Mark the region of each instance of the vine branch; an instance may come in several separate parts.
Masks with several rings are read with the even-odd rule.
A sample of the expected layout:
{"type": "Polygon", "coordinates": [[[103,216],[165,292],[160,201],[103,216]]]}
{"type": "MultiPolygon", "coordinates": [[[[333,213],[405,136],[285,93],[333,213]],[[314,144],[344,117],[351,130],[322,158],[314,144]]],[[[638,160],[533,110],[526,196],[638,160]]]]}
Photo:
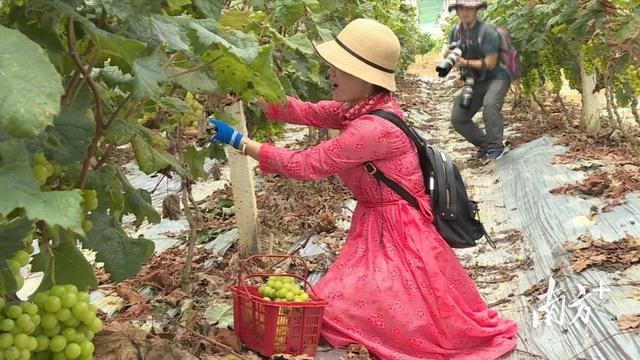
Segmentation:
{"type": "MultiPolygon", "coordinates": [[[[190,295],[190,283],[191,265],[197,237],[197,221],[195,220],[190,208],[189,199],[192,198],[191,189],[191,177],[187,175],[182,177],[182,194],[181,199],[184,212],[190,228],[190,235],[188,241],[187,254],[181,276],[181,284],[183,291],[190,295]]],[[[178,123],[176,129],[175,144],[179,160],[181,164],[185,164],[184,148],[183,144],[181,124],[178,123]]]]}
{"type": "Polygon", "coordinates": [[[86,156],[83,163],[77,187],[83,189],[86,184],[91,161],[94,157],[99,141],[102,136],[104,129],[104,116],[100,92],[96,83],[91,77],[89,72],[82,62],[77,52],[76,42],[73,19],[70,16],[67,20],[67,33],[69,52],[77,68],[82,74],[84,79],[87,83],[94,97],[95,101],[94,117],[96,124],[96,129],[92,141],[88,147],[86,156]]]}

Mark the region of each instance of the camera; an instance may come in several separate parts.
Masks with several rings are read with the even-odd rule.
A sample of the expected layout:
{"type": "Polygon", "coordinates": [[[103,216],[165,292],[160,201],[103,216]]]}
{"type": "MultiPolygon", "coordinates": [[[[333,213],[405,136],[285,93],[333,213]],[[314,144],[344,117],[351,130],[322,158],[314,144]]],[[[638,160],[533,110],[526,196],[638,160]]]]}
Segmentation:
{"type": "Polygon", "coordinates": [[[462,44],[454,42],[448,47],[452,51],[436,66],[436,70],[439,76],[439,77],[443,77],[447,76],[457,62],[460,57],[462,56],[463,50],[461,46],[462,44]]]}
{"type": "Polygon", "coordinates": [[[460,106],[463,108],[468,108],[471,106],[473,90],[474,82],[474,78],[470,76],[465,77],[465,82],[461,93],[461,97],[460,106]]]}

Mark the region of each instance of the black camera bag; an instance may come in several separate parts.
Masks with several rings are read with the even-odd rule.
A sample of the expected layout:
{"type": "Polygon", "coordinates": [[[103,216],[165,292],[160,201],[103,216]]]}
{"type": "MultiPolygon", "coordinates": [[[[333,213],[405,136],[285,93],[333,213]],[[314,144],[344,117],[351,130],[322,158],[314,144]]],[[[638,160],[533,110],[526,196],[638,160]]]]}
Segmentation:
{"type": "MultiPolygon", "coordinates": [[[[413,128],[409,126],[396,114],[385,110],[375,110],[369,113],[378,116],[391,122],[400,128],[415,144],[418,152],[420,165],[424,178],[424,186],[430,194],[434,216],[434,224],[440,234],[452,248],[464,248],[476,246],[476,241],[484,236],[494,249],[495,245],[487,233],[478,216],[478,203],[468,198],[465,186],[458,169],[449,156],[432,146],[427,145],[425,140],[413,128]]],[[[418,209],[418,203],[415,197],[394,181],[388,178],[369,161],[365,165],[366,171],[388,186],[407,201],[414,207],[418,209]]]]}

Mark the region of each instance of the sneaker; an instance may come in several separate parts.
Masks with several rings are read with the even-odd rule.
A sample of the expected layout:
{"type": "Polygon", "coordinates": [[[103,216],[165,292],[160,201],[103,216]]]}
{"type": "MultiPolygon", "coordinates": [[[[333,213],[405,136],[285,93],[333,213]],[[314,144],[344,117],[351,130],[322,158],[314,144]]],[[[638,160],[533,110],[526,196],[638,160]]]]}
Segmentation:
{"type": "Polygon", "coordinates": [[[491,149],[486,152],[486,157],[489,159],[493,160],[497,160],[501,158],[509,149],[509,146],[507,141],[503,141],[503,146],[499,148],[495,149],[491,149]]]}
{"type": "Polygon", "coordinates": [[[486,157],[489,159],[493,160],[497,160],[501,158],[504,154],[505,153],[505,149],[504,147],[500,147],[502,148],[488,150],[486,154],[486,157]]]}

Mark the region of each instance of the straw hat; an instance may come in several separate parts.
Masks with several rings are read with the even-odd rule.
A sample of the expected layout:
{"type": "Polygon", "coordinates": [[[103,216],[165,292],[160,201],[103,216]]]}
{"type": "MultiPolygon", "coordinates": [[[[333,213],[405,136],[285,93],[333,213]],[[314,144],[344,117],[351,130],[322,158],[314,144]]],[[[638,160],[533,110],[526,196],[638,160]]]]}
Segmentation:
{"type": "Polygon", "coordinates": [[[458,6],[476,8],[486,8],[488,4],[484,1],[478,0],[456,0],[454,4],[450,5],[449,4],[448,10],[451,11],[457,8],[458,6]]]}
{"type": "Polygon", "coordinates": [[[323,59],[336,68],[358,78],[391,91],[396,91],[394,72],[400,56],[400,42],[391,29],[372,19],[356,19],[348,24],[337,36],[335,40],[319,44],[313,44],[317,52],[323,59]]]}

